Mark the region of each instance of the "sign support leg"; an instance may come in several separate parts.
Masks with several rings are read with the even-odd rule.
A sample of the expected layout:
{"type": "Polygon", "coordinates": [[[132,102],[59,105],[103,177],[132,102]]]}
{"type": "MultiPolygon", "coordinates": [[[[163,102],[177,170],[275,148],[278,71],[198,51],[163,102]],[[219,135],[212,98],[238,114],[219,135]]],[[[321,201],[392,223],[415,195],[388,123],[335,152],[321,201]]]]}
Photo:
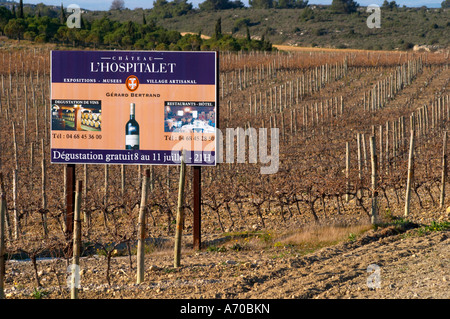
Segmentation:
{"type": "Polygon", "coordinates": [[[193,235],[193,246],[194,250],[201,250],[201,166],[193,166],[193,204],[194,212],[193,235]]]}
{"type": "Polygon", "coordinates": [[[71,256],[73,249],[73,240],[74,218],[75,192],[75,181],[76,183],[75,176],[75,164],[67,164],[65,168],[66,170],[66,183],[65,188],[66,186],[66,226],[67,254],[71,256]]]}

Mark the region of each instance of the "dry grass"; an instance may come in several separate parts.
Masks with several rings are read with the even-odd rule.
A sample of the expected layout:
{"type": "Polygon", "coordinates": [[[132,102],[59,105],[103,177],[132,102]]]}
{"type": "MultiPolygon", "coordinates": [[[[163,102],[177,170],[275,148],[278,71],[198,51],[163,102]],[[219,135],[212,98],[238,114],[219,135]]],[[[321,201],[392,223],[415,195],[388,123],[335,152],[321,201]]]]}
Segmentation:
{"type": "Polygon", "coordinates": [[[222,248],[224,251],[235,250],[235,247],[240,247],[244,249],[257,251],[261,250],[274,249],[278,252],[280,248],[295,251],[296,254],[308,254],[324,247],[332,246],[345,241],[351,241],[356,240],[359,236],[372,228],[372,225],[368,224],[345,225],[341,224],[326,225],[320,224],[312,224],[287,233],[279,233],[270,230],[253,232],[235,233],[229,234],[232,238],[223,244],[213,245],[209,248],[212,251],[220,251],[222,248]]]}
{"type": "Polygon", "coordinates": [[[371,224],[351,225],[314,225],[305,227],[280,239],[278,243],[285,245],[291,245],[297,247],[303,251],[308,252],[328,246],[333,245],[346,240],[354,240],[358,236],[372,228],[371,224]]]}

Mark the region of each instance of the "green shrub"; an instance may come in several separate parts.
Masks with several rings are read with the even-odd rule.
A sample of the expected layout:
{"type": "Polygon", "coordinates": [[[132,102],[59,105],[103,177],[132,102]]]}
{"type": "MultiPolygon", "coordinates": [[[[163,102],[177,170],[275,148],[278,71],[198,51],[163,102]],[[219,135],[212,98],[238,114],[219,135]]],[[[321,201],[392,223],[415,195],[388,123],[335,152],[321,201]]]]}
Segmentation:
{"type": "Polygon", "coordinates": [[[412,49],[414,46],[414,44],[410,42],[406,42],[402,44],[401,49],[405,51],[408,50],[412,49]]]}

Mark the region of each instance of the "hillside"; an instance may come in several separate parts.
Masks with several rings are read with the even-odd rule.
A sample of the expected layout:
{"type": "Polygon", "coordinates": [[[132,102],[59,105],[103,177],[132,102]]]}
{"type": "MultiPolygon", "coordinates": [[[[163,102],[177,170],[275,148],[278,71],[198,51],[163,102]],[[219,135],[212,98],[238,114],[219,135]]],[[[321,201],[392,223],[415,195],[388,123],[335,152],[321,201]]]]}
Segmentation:
{"type": "MultiPolygon", "coordinates": [[[[185,15],[175,17],[155,20],[169,30],[176,30],[180,32],[200,32],[205,35],[213,35],[216,22],[221,17],[223,32],[236,34],[243,37],[247,35],[247,26],[252,37],[259,38],[263,35],[274,44],[284,44],[309,47],[352,48],[376,50],[411,49],[414,44],[425,45],[433,45],[437,47],[449,47],[449,42],[450,22],[450,11],[442,9],[412,8],[399,8],[392,10],[381,10],[381,29],[369,29],[365,23],[370,13],[365,12],[366,8],[361,8],[355,14],[332,14],[327,7],[313,6],[305,9],[253,9],[247,8],[205,12],[194,10],[185,15]]],[[[113,20],[125,21],[131,19],[140,22],[143,15],[149,15],[151,10],[136,9],[132,10],[101,12],[89,12],[85,14],[86,19],[94,19],[106,15],[113,20]]]]}
{"type": "Polygon", "coordinates": [[[177,30],[169,29],[151,20],[147,24],[145,15],[141,14],[141,21],[109,19],[109,14],[128,10],[115,10],[111,12],[103,12],[91,15],[91,19],[87,18],[88,13],[84,11],[71,15],[61,6],[59,14],[55,15],[55,7],[42,7],[21,6],[16,10],[14,5],[0,6],[0,26],[1,46],[5,45],[4,40],[8,39],[20,41],[25,40],[36,43],[54,43],[60,46],[84,48],[123,49],[189,51],[209,50],[230,51],[272,51],[271,42],[253,39],[249,37],[237,37],[222,33],[219,23],[213,37],[205,39],[196,34],[189,34],[182,36],[177,30]]]}
{"type": "MultiPolygon", "coordinates": [[[[391,9],[381,8],[381,27],[372,29],[367,26],[367,19],[371,13],[366,12],[366,7],[360,7],[357,12],[350,14],[337,14],[332,12],[329,6],[309,6],[303,9],[255,9],[246,7],[242,8],[213,11],[204,11],[187,6],[181,1],[175,12],[174,5],[170,7],[172,1],[159,8],[147,9],[96,11],[83,10],[82,20],[90,25],[107,17],[110,21],[119,21],[124,25],[131,20],[140,26],[145,20],[169,30],[214,36],[217,19],[221,19],[222,33],[245,39],[249,35],[254,39],[263,39],[277,45],[286,45],[304,47],[339,48],[378,50],[409,50],[415,45],[427,45],[437,49],[449,46],[450,20],[450,9],[412,8],[404,7],[391,9]]],[[[42,16],[60,20],[61,6],[47,6],[41,3],[37,5],[25,4],[23,10],[26,17],[42,16]]],[[[2,19],[0,14],[0,34],[7,33],[2,31],[9,19],[2,19]]],[[[12,4],[1,0],[0,5],[10,9],[12,4]]],[[[54,41],[52,37],[47,36],[47,40],[54,41]]],[[[42,33],[35,30],[34,34],[42,33]]]]}

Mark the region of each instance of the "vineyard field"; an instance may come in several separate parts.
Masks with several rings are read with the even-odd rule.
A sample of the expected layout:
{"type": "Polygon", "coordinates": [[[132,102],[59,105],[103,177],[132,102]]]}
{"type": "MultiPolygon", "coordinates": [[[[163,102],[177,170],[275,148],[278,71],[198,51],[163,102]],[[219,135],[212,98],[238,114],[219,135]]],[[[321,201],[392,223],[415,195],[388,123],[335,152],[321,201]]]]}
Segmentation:
{"type": "MultiPolygon", "coordinates": [[[[278,129],[278,140],[268,138],[267,148],[277,151],[277,171],[270,174],[261,174],[261,169],[270,164],[252,161],[249,148],[242,163],[228,157],[215,167],[202,167],[202,250],[193,250],[192,167],[188,166],[186,172],[181,267],[172,266],[180,170],[179,166],[118,165],[76,165],[75,178],[83,183],[81,198],[81,219],[80,298],[417,298],[449,298],[448,282],[450,203],[447,169],[447,135],[450,125],[449,82],[449,51],[424,52],[343,50],[315,50],[238,53],[220,52],[219,99],[219,130],[245,128],[247,143],[253,129],[278,129]],[[139,220],[144,174],[148,169],[150,173],[146,203],[145,275],[143,284],[136,284],[136,245],[139,235],[139,220]],[[376,264],[383,268],[382,288],[367,289],[367,266],[376,264]],[[415,271],[417,284],[405,275],[415,271]],[[436,275],[427,274],[427,267],[432,268],[436,275]]],[[[36,298],[68,299],[71,295],[67,284],[68,268],[72,260],[66,222],[65,165],[50,163],[50,46],[0,47],[0,97],[2,202],[5,207],[5,265],[4,290],[7,299],[36,298]]]]}

